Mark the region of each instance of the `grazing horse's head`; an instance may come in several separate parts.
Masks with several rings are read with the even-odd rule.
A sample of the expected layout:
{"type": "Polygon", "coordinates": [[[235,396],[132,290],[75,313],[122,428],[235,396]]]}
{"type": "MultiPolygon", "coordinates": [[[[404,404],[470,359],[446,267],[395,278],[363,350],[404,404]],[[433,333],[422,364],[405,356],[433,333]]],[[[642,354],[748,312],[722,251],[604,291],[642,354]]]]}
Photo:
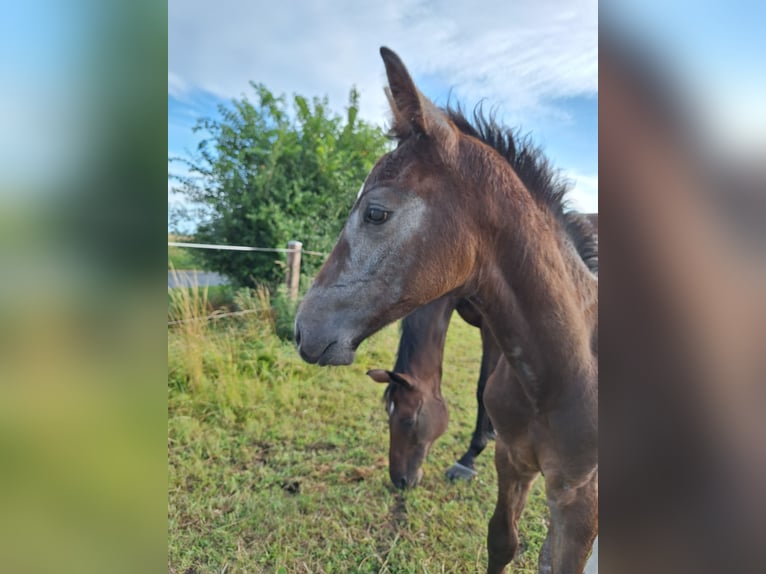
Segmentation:
{"type": "Polygon", "coordinates": [[[449,416],[446,404],[440,394],[433,392],[433,385],[425,384],[416,377],[401,373],[374,368],[367,373],[374,381],[387,384],[384,397],[390,432],[389,459],[389,473],[392,483],[398,488],[411,488],[417,485],[423,474],[422,465],[433,442],[446,431],[449,416]]]}
{"type": "Polygon", "coordinates": [[[366,179],[335,247],[303,300],[296,318],[295,335],[300,354],[307,362],[323,364],[351,364],[359,343],[381,328],[434,299],[463,285],[473,270],[478,249],[473,234],[467,230],[468,221],[461,215],[468,200],[461,192],[460,179],[456,177],[458,150],[461,144],[460,133],[450,119],[418,91],[400,58],[387,48],[380,48],[389,81],[388,95],[393,115],[393,132],[399,143],[396,149],[380,158],[366,179]]]}

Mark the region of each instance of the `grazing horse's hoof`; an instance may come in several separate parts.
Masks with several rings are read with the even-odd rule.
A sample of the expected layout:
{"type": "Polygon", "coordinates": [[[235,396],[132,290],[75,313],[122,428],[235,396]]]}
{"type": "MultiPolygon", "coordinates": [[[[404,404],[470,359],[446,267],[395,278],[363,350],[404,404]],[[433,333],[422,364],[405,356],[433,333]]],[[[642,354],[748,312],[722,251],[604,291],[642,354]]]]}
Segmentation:
{"type": "Polygon", "coordinates": [[[463,480],[469,481],[477,476],[479,474],[476,470],[456,462],[451,468],[446,471],[446,476],[450,481],[463,480]]]}

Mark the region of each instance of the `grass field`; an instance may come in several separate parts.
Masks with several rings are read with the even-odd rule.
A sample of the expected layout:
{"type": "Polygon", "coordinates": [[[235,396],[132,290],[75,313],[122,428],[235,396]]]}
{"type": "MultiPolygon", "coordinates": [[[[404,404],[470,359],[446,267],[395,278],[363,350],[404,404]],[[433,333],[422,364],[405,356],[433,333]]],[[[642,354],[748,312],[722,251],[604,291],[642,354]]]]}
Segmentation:
{"type": "MultiPolygon", "coordinates": [[[[471,483],[450,484],[442,474],[468,446],[475,415],[475,385],[480,359],[479,332],[455,317],[448,337],[444,375],[444,391],[452,418],[447,433],[435,444],[424,467],[425,475],[418,489],[401,493],[392,488],[387,473],[388,430],[381,396],[384,388],[364,375],[368,368],[393,366],[399,327],[391,326],[362,345],[353,366],[320,368],[302,363],[292,345],[275,337],[266,294],[239,299],[239,307],[254,311],[240,318],[209,322],[191,321],[168,329],[168,461],[169,467],[168,570],[180,574],[224,572],[273,573],[385,572],[394,573],[483,572],[486,567],[485,536],[496,495],[492,442],[476,463],[480,475],[471,483]]],[[[548,520],[541,479],[535,485],[521,523],[521,546],[512,571],[533,574],[548,520]]],[[[173,318],[205,314],[206,304],[203,291],[178,290],[172,297],[173,318]]]]}
{"type": "MultiPolygon", "coordinates": [[[[194,249],[181,247],[168,246],[168,269],[185,270],[191,270],[195,269],[200,270],[204,269],[204,264],[201,259],[199,251],[194,249]]],[[[178,235],[168,234],[168,241],[177,242],[193,242],[193,238],[178,235]]]]}

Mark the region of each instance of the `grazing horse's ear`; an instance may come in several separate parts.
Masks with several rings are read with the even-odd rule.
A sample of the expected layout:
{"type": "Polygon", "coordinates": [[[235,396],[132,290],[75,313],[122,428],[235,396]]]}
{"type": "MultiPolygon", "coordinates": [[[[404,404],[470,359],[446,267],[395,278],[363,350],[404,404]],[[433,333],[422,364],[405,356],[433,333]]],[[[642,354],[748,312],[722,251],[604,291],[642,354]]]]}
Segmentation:
{"type": "Polygon", "coordinates": [[[372,369],[367,371],[367,375],[371,377],[375,382],[382,383],[389,383],[390,379],[387,371],[382,369],[372,369]]]}
{"type": "Polygon", "coordinates": [[[375,381],[381,383],[396,383],[408,388],[413,388],[414,384],[408,375],[402,373],[398,373],[394,371],[389,371],[381,369],[373,369],[367,371],[367,375],[371,377],[375,381]]]}
{"type": "Polygon", "coordinates": [[[409,73],[398,55],[386,47],[381,47],[380,52],[385,65],[389,86],[385,91],[391,107],[394,119],[393,130],[395,135],[402,139],[413,134],[420,134],[427,135],[443,144],[450,150],[454,147],[457,137],[454,129],[444,113],[435,106],[429,99],[422,95],[415,85],[409,73]]]}

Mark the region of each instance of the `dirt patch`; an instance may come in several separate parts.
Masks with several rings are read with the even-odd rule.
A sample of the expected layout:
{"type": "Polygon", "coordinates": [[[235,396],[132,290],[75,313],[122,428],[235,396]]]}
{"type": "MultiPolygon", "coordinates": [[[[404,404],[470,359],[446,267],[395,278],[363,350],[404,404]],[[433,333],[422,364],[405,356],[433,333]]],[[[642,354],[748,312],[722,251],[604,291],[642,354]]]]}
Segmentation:
{"type": "Polygon", "coordinates": [[[407,516],[406,499],[405,501],[404,496],[397,492],[395,501],[390,510],[389,519],[392,526],[393,530],[397,531],[402,529],[406,530],[408,525],[407,516]]]}
{"type": "Polygon", "coordinates": [[[269,457],[272,449],[273,449],[273,445],[269,443],[263,442],[256,442],[255,447],[256,451],[253,457],[253,463],[259,466],[268,464],[269,457]]]}
{"type": "Polygon", "coordinates": [[[380,525],[373,535],[376,540],[376,553],[383,564],[387,563],[389,554],[393,549],[399,539],[408,538],[408,526],[406,501],[401,493],[396,492],[394,501],[389,510],[388,519],[380,525]]]}
{"type": "Polygon", "coordinates": [[[352,483],[361,482],[374,476],[378,471],[377,466],[366,466],[362,467],[356,467],[342,474],[340,480],[344,483],[352,483]]]}
{"type": "Polygon", "coordinates": [[[287,481],[283,481],[280,485],[283,491],[291,495],[295,495],[300,493],[300,481],[296,480],[289,480],[287,481]]]}
{"type": "Polygon", "coordinates": [[[306,445],[305,450],[314,451],[330,451],[337,450],[338,445],[330,442],[323,441],[319,441],[306,445]]]}

